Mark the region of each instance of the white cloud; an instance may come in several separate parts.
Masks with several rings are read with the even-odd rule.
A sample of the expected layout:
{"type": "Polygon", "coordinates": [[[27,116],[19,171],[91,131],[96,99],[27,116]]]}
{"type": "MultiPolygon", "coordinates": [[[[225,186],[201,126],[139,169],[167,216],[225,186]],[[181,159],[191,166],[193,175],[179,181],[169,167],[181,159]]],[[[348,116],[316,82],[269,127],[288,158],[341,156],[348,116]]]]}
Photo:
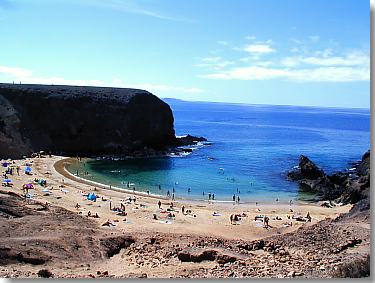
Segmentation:
{"type": "Polygon", "coordinates": [[[320,40],[320,36],[316,35],[311,35],[313,36],[309,36],[309,39],[313,42],[318,42],[320,40]]]}
{"type": "Polygon", "coordinates": [[[279,68],[270,68],[258,66],[250,66],[248,67],[244,67],[234,68],[223,72],[207,74],[202,76],[203,78],[227,80],[260,80],[283,79],[294,81],[317,82],[340,82],[363,81],[368,81],[370,77],[369,72],[369,68],[361,67],[354,68],[350,67],[329,67],[309,68],[301,69],[279,68]]]}
{"type": "Polygon", "coordinates": [[[182,17],[177,17],[168,15],[153,8],[148,7],[144,4],[140,5],[140,1],[126,0],[107,0],[105,1],[99,0],[79,1],[73,0],[61,0],[59,1],[69,2],[70,4],[83,5],[90,7],[97,7],[103,9],[110,9],[118,12],[136,14],[146,16],[163,20],[177,21],[186,22],[194,22],[194,20],[182,17]]]}
{"type": "Polygon", "coordinates": [[[223,46],[227,46],[230,44],[226,41],[217,41],[218,44],[223,46]]]}
{"type": "Polygon", "coordinates": [[[251,44],[246,46],[243,50],[247,52],[252,53],[265,54],[275,52],[275,51],[269,44],[259,43],[257,44],[251,44]]]}
{"type": "Polygon", "coordinates": [[[322,66],[365,66],[369,64],[369,55],[364,52],[360,51],[353,51],[343,56],[332,56],[333,52],[330,48],[323,51],[318,51],[314,53],[321,56],[310,56],[304,57],[300,56],[290,57],[286,57],[281,60],[281,65],[288,67],[294,67],[303,64],[322,66]]]}
{"type": "Polygon", "coordinates": [[[216,63],[220,61],[221,60],[223,59],[220,57],[205,57],[207,58],[202,58],[201,61],[203,62],[216,63]]]}
{"type": "Polygon", "coordinates": [[[248,40],[255,40],[256,38],[256,36],[252,35],[248,36],[246,36],[245,39],[248,40]]]}
{"type": "Polygon", "coordinates": [[[15,77],[31,76],[32,74],[33,73],[29,70],[22,68],[16,67],[0,66],[0,74],[8,76],[17,76],[15,77]]]}
{"type": "Polygon", "coordinates": [[[186,93],[193,94],[205,92],[201,89],[196,87],[185,87],[162,84],[158,84],[146,83],[142,84],[128,83],[123,83],[121,79],[115,78],[108,82],[93,79],[89,80],[75,79],[67,79],[62,77],[54,76],[50,77],[34,76],[32,71],[27,69],[21,68],[4,66],[0,66],[0,78],[5,77],[1,80],[10,82],[14,81],[18,83],[20,80],[23,84],[27,84],[66,85],[93,86],[111,87],[134,88],[144,89],[154,93],[165,92],[186,93]]]}
{"type": "Polygon", "coordinates": [[[233,61],[225,60],[221,57],[207,57],[201,59],[201,63],[196,64],[193,66],[198,67],[200,67],[213,69],[215,70],[223,68],[234,64],[234,62],[233,61]]]}

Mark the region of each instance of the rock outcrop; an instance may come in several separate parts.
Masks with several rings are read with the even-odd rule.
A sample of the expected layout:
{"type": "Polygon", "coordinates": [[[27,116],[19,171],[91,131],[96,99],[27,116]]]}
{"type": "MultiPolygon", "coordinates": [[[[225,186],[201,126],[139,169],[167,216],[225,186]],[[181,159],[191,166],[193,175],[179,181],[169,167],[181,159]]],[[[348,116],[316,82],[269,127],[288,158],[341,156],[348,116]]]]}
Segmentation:
{"type": "Polygon", "coordinates": [[[142,150],[146,148],[158,149],[178,144],[173,127],[174,118],[169,105],[145,90],[95,87],[40,85],[22,85],[0,84],[0,158],[17,158],[39,151],[49,151],[53,153],[73,156],[78,154],[82,156],[113,154],[126,154],[135,150],[142,150]]]}
{"type": "MultiPolygon", "coordinates": [[[[351,171],[341,172],[337,172],[330,175],[325,174],[323,170],[316,166],[310,159],[305,156],[301,155],[298,166],[287,174],[290,180],[298,182],[301,189],[318,194],[317,195],[318,199],[323,200],[335,200],[341,203],[351,203],[353,204],[365,199],[369,200],[370,180],[370,150],[363,155],[361,162],[353,164],[351,171]]],[[[367,207],[367,203],[362,203],[360,206],[367,207]]]]}

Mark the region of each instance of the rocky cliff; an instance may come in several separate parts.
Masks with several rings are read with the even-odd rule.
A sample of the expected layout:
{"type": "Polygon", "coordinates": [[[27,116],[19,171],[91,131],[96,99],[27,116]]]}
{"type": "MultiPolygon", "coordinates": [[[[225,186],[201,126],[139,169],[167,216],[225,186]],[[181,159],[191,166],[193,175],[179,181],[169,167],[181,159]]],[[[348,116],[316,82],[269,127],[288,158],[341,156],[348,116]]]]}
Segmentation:
{"type": "Polygon", "coordinates": [[[321,200],[335,200],[342,203],[356,203],[362,200],[361,205],[366,204],[363,206],[369,205],[370,183],[370,151],[367,151],[359,162],[352,164],[353,168],[349,171],[341,172],[337,172],[330,175],[326,174],[323,170],[316,166],[310,159],[302,155],[301,154],[298,167],[288,172],[288,177],[290,180],[298,182],[302,190],[306,190],[317,194],[317,198],[321,200]]]}
{"type": "Polygon", "coordinates": [[[159,149],[178,143],[175,137],[173,125],[174,119],[169,105],[147,91],[136,89],[128,89],[97,87],[30,85],[22,85],[0,84],[0,158],[19,158],[30,153],[40,151],[49,151],[53,153],[73,156],[77,154],[83,155],[126,154],[132,151],[147,148],[159,149]]]}

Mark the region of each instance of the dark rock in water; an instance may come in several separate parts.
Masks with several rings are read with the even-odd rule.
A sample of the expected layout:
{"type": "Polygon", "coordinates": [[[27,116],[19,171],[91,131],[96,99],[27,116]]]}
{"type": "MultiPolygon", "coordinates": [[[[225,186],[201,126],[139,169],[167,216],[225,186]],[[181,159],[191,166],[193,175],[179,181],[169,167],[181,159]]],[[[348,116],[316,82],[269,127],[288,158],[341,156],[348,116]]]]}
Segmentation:
{"type": "Polygon", "coordinates": [[[296,180],[307,179],[313,180],[325,176],[324,171],[319,168],[307,157],[303,155],[301,155],[299,160],[299,164],[298,169],[291,170],[288,174],[288,178],[292,180],[296,180]]]}
{"type": "MultiPolygon", "coordinates": [[[[349,172],[337,172],[330,175],[326,175],[323,170],[319,169],[313,162],[303,155],[300,158],[299,168],[291,170],[288,174],[289,179],[298,182],[302,190],[316,193],[319,200],[335,200],[342,203],[356,203],[364,199],[369,199],[370,191],[370,150],[363,155],[362,160],[354,165],[355,169],[349,172]]],[[[366,203],[361,201],[361,207],[366,207],[366,203]]]]}
{"type": "Polygon", "coordinates": [[[207,140],[207,139],[203,137],[199,137],[188,135],[184,137],[180,137],[176,139],[176,145],[179,146],[184,146],[197,144],[199,142],[206,142],[207,140]]]}
{"type": "Polygon", "coordinates": [[[98,87],[70,86],[22,85],[0,84],[0,157],[7,158],[19,158],[34,152],[43,151],[73,156],[78,155],[83,156],[113,154],[125,154],[145,147],[158,149],[178,143],[176,139],[173,127],[174,118],[169,105],[145,90],[98,87]]]}

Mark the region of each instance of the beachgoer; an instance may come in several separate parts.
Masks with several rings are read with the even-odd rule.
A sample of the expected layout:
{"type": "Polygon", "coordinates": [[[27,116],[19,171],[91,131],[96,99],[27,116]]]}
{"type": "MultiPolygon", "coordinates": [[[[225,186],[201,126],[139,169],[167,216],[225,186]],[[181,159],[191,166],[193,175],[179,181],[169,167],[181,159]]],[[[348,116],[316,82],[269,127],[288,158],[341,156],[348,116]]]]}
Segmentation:
{"type": "Polygon", "coordinates": [[[211,193],[208,194],[208,199],[211,200],[211,193]]]}
{"type": "Polygon", "coordinates": [[[269,217],[267,216],[264,217],[264,222],[265,228],[268,228],[269,226],[269,217]]]}
{"type": "Polygon", "coordinates": [[[214,200],[215,196],[216,195],[212,194],[212,200],[214,200]]]}
{"type": "Polygon", "coordinates": [[[185,207],[183,205],[182,207],[181,211],[182,209],[182,214],[186,213],[185,212],[185,207]]]}
{"type": "Polygon", "coordinates": [[[308,220],[306,221],[311,222],[311,217],[309,212],[308,212],[306,217],[308,220]]]}
{"type": "Polygon", "coordinates": [[[292,200],[290,200],[289,203],[290,207],[292,204],[292,200]]]}
{"type": "Polygon", "coordinates": [[[203,190],[202,194],[204,197],[205,194],[203,190]]]}
{"type": "Polygon", "coordinates": [[[173,192],[172,196],[172,200],[176,199],[175,198],[175,194],[173,192]]]}
{"type": "Polygon", "coordinates": [[[233,198],[234,203],[236,199],[235,194],[234,193],[233,198]]]}
{"type": "Polygon", "coordinates": [[[168,189],[167,193],[167,197],[170,197],[170,191],[168,189]]]}
{"type": "Polygon", "coordinates": [[[233,214],[231,214],[230,217],[230,223],[233,224],[233,214]]]}
{"type": "Polygon", "coordinates": [[[175,193],[175,188],[173,186],[172,193],[175,193]]]}
{"type": "Polygon", "coordinates": [[[90,217],[91,215],[91,211],[88,211],[88,212],[87,216],[90,217]]]}
{"type": "Polygon", "coordinates": [[[147,192],[148,196],[150,193],[150,191],[148,189],[147,192]]]}
{"type": "Polygon", "coordinates": [[[158,204],[159,209],[161,209],[161,201],[159,199],[158,204]]]}
{"type": "Polygon", "coordinates": [[[192,192],[191,191],[190,187],[189,189],[188,187],[188,193],[192,192]]]}
{"type": "Polygon", "coordinates": [[[237,201],[238,205],[240,202],[240,198],[241,197],[237,196],[237,201]]]}
{"type": "Polygon", "coordinates": [[[161,185],[159,183],[158,187],[160,191],[161,189],[161,185]]]}

